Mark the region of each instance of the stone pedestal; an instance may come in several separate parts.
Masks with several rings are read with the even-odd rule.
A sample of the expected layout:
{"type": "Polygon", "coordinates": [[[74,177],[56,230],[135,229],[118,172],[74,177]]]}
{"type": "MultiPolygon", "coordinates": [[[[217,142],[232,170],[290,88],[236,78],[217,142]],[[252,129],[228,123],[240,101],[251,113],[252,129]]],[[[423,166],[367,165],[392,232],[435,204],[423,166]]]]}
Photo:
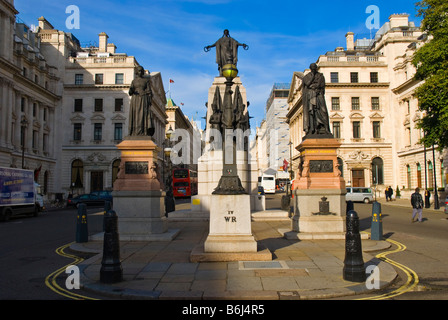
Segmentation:
{"type": "Polygon", "coordinates": [[[345,186],[345,182],[338,168],[337,155],[337,150],[341,144],[335,139],[306,139],[297,148],[300,153],[301,162],[297,176],[294,183],[294,215],[292,219],[291,231],[288,232],[282,231],[287,239],[345,239],[346,204],[345,197],[346,191],[345,186]]]}
{"type": "Polygon", "coordinates": [[[206,261],[239,261],[243,260],[252,261],[259,261],[272,260],[272,255],[269,250],[259,247],[252,234],[251,227],[250,196],[245,194],[237,195],[211,195],[210,220],[210,227],[209,234],[203,246],[196,247],[191,254],[190,259],[193,262],[206,261]]]}
{"type": "Polygon", "coordinates": [[[118,216],[118,229],[121,241],[164,241],[171,240],[178,234],[179,230],[168,230],[168,224],[165,214],[164,200],[165,194],[162,190],[160,180],[159,169],[157,163],[157,154],[159,149],[155,144],[150,137],[130,137],[120,143],[117,147],[121,152],[121,161],[120,168],[117,179],[114,184],[113,199],[113,207],[118,216]]]}

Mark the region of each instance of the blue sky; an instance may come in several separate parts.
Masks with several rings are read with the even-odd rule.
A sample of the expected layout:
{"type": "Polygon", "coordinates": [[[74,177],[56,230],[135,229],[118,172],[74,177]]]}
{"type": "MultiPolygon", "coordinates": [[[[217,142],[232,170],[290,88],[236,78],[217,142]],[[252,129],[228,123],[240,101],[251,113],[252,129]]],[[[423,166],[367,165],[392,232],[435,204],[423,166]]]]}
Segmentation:
{"type": "Polygon", "coordinates": [[[246,52],[240,46],[238,66],[239,75],[247,91],[247,97],[250,102],[249,113],[253,117],[251,125],[254,130],[265,116],[266,101],[274,83],[291,81],[294,71],[303,71],[322,54],[339,46],[345,47],[345,35],[349,30],[361,38],[371,36],[365,22],[373,13],[365,11],[368,6],[375,5],[379,8],[380,25],[384,24],[390,15],[396,13],[408,13],[410,20],[420,26],[420,20],[416,15],[415,0],[380,0],[316,1],[284,0],[280,1],[226,0],[155,0],[113,1],[97,0],[93,1],[15,0],[15,6],[19,13],[19,18],[29,25],[37,25],[37,19],[42,15],[57,29],[72,33],[84,44],[97,44],[99,32],[107,32],[110,41],[117,46],[117,52],[133,55],[145,69],[161,72],[166,92],[169,87],[169,79],[175,80],[171,87],[171,96],[178,106],[183,103],[182,109],[186,115],[198,120],[206,114],[205,102],[214,77],[218,75],[214,47],[207,54],[203,50],[204,46],[211,44],[221,37],[224,29],[229,29],[231,37],[250,46],[246,52]],[[68,5],[77,5],[80,11],[80,29],[67,29],[66,21],[70,14],[65,12],[68,5]]]}

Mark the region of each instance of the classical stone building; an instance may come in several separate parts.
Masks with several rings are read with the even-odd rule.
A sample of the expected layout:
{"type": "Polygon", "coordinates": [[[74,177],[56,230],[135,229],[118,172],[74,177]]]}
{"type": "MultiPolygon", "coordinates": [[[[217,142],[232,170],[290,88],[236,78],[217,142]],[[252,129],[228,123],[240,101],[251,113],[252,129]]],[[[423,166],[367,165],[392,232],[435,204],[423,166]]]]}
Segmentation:
{"type": "Polygon", "coordinates": [[[275,174],[277,179],[289,179],[289,173],[283,170],[284,161],[289,162],[290,158],[289,145],[289,126],[286,121],[286,116],[288,112],[288,96],[290,87],[290,83],[275,83],[272,89],[266,104],[266,128],[264,132],[265,137],[263,139],[266,143],[267,158],[268,164],[269,174],[275,174]]]}
{"type": "MultiPolygon", "coordinates": [[[[377,33],[374,40],[362,39],[355,41],[353,32],[346,35],[346,49],[340,47],[319,57],[317,63],[326,80],[326,89],[325,96],[330,118],[330,126],[333,134],[342,144],[338,152],[338,161],[347,185],[374,187],[378,196],[384,196],[384,189],[388,186],[400,189],[402,196],[408,196],[416,186],[425,187],[425,169],[428,189],[434,186],[433,170],[437,171],[437,187],[445,185],[443,162],[443,155],[435,151],[435,170],[431,151],[427,150],[425,161],[425,151],[419,140],[422,134],[416,127],[416,123],[423,115],[418,109],[418,102],[414,95],[415,88],[420,84],[413,77],[415,70],[411,63],[412,54],[423,38],[422,32],[413,23],[408,21],[408,14],[391,15],[389,19],[377,33]]],[[[293,169],[297,170],[299,153],[294,148],[300,144],[304,135],[302,113],[302,72],[294,72],[288,100],[289,105],[288,118],[293,146],[293,169]]]]}
{"type": "MultiPolygon", "coordinates": [[[[120,153],[116,147],[128,134],[128,117],[130,100],[129,87],[134,78],[139,64],[135,58],[124,53],[117,53],[115,44],[108,43],[108,36],[104,33],[99,33],[99,46],[84,48],[66,60],[64,68],[64,91],[62,107],[63,113],[61,125],[65,128],[63,132],[61,154],[62,172],[61,176],[62,190],[78,193],[86,193],[97,190],[111,189],[116,178],[120,161],[120,153]]],[[[156,130],[153,138],[155,143],[161,147],[165,137],[165,126],[167,117],[165,112],[166,100],[161,74],[157,72],[146,72],[146,76],[151,78],[151,84],[153,93],[152,108],[156,130]]],[[[158,158],[162,162],[162,151],[158,158]]]]}
{"type": "Polygon", "coordinates": [[[182,110],[174,101],[171,97],[167,99],[166,111],[167,121],[166,130],[172,129],[174,133],[171,140],[173,145],[177,145],[173,151],[177,153],[172,156],[177,158],[175,161],[175,166],[189,169],[197,172],[197,167],[198,159],[201,155],[203,146],[202,139],[202,132],[196,123],[191,118],[191,120],[184,114],[182,110]]]}
{"type": "MultiPolygon", "coordinates": [[[[59,149],[59,138],[63,129],[60,124],[62,93],[62,81],[52,58],[43,48],[40,36],[17,18],[17,11],[12,0],[0,0],[0,166],[22,168],[35,170],[37,181],[42,185],[44,194],[54,194],[59,192],[58,177],[59,165],[58,161],[59,149]]],[[[73,38],[72,43],[77,41],[73,38]]]]}

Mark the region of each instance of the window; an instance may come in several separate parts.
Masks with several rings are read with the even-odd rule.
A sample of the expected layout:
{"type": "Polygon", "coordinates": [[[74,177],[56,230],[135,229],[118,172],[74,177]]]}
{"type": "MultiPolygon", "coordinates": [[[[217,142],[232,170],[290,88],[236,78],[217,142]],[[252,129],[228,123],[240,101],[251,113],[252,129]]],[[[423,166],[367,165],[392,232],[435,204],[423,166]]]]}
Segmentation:
{"type": "Polygon", "coordinates": [[[33,148],[34,150],[38,149],[39,145],[38,146],[39,131],[35,130],[33,130],[32,149],[33,148]]]}
{"type": "Polygon", "coordinates": [[[354,121],[353,124],[353,138],[356,139],[360,138],[361,137],[360,133],[361,135],[360,128],[360,121],[354,121]]]}
{"type": "Polygon", "coordinates": [[[123,124],[121,123],[115,123],[114,134],[114,140],[122,140],[123,124]]]}
{"type": "Polygon", "coordinates": [[[95,99],[94,110],[96,112],[102,112],[103,110],[103,99],[95,99]]]}
{"type": "Polygon", "coordinates": [[[115,84],[123,84],[124,82],[124,74],[122,73],[118,73],[116,74],[115,75],[115,84]]]}
{"type": "Polygon", "coordinates": [[[42,139],[43,145],[43,152],[46,152],[47,154],[48,150],[48,141],[49,137],[48,134],[44,134],[43,137],[43,141],[42,139]]]}
{"type": "Polygon", "coordinates": [[[380,110],[380,106],[379,97],[371,97],[371,106],[372,110],[380,110]]]}
{"type": "Polygon", "coordinates": [[[358,72],[351,72],[350,75],[351,83],[358,83],[358,72]]]}
{"type": "Polygon", "coordinates": [[[27,68],[25,67],[24,66],[22,72],[23,76],[25,76],[26,78],[27,74],[27,68]]]}
{"type": "Polygon", "coordinates": [[[115,112],[119,112],[123,111],[123,98],[119,98],[115,99],[115,112]]]}
{"type": "Polygon", "coordinates": [[[370,72],[370,82],[373,83],[378,83],[378,72],[370,72]]]}
{"type": "Polygon", "coordinates": [[[384,184],[384,172],[383,174],[384,168],[383,159],[377,157],[372,159],[372,179],[373,184],[384,184]]]}
{"type": "Polygon", "coordinates": [[[339,121],[335,121],[334,123],[333,121],[333,134],[334,138],[341,138],[341,132],[340,123],[339,121]]]}
{"type": "Polygon", "coordinates": [[[74,102],[74,112],[82,112],[83,103],[83,99],[75,99],[74,102]]]}
{"type": "Polygon", "coordinates": [[[24,112],[25,108],[25,98],[22,97],[21,100],[21,112],[24,112]]]}
{"type": "Polygon", "coordinates": [[[433,165],[431,161],[428,161],[428,187],[430,188],[434,188],[434,176],[433,165]]]}
{"type": "Polygon", "coordinates": [[[351,98],[352,102],[352,110],[360,110],[360,98],[358,97],[353,97],[351,98]]]}
{"type": "Polygon", "coordinates": [[[33,117],[36,117],[37,113],[37,104],[35,103],[33,103],[33,107],[32,111],[33,117]]]}
{"type": "Polygon", "coordinates": [[[82,188],[83,186],[83,162],[80,160],[74,160],[72,164],[71,179],[71,187],[78,188],[82,188]]]}
{"type": "Polygon", "coordinates": [[[44,108],[43,111],[43,120],[46,121],[47,121],[47,108],[44,108]]]}
{"type": "Polygon", "coordinates": [[[95,74],[95,84],[103,84],[103,74],[95,74]]]}
{"type": "Polygon", "coordinates": [[[94,140],[97,141],[101,141],[102,139],[102,124],[100,123],[95,123],[94,126],[94,140]]]}
{"type": "Polygon", "coordinates": [[[373,124],[373,138],[377,138],[375,139],[381,138],[380,125],[380,121],[373,121],[372,126],[373,124]]]}
{"type": "Polygon", "coordinates": [[[331,72],[331,83],[338,83],[339,81],[339,79],[338,72],[331,72]]]}
{"type": "Polygon", "coordinates": [[[81,140],[82,130],[82,124],[80,123],[75,123],[74,126],[74,131],[73,140],[75,141],[79,141],[81,140]]]}
{"type": "Polygon", "coordinates": [[[83,74],[75,74],[75,85],[82,85],[83,83],[83,74]]]}
{"type": "Polygon", "coordinates": [[[332,97],[331,100],[332,110],[340,110],[340,98],[338,97],[332,97]]]}

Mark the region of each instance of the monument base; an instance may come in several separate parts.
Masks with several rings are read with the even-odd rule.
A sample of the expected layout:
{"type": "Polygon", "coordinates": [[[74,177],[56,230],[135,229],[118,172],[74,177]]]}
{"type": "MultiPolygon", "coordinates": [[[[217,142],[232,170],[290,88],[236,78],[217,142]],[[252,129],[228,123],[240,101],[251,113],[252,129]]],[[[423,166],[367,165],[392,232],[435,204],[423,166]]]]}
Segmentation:
{"type": "Polygon", "coordinates": [[[190,262],[221,262],[244,261],[272,261],[272,254],[268,249],[263,247],[259,245],[256,252],[205,252],[203,244],[194,248],[190,255],[190,262]]]}
{"type": "Polygon", "coordinates": [[[346,217],[345,182],[339,170],[337,159],[337,150],[340,144],[336,139],[322,138],[324,139],[308,139],[303,141],[297,148],[301,155],[299,170],[295,181],[294,198],[294,215],[291,220],[291,230],[278,230],[288,239],[345,239],[346,217]]]}
{"type": "Polygon", "coordinates": [[[272,255],[268,249],[259,248],[257,243],[251,232],[251,224],[250,195],[244,194],[238,194],[234,195],[212,195],[210,211],[210,227],[209,234],[203,246],[196,247],[191,254],[190,261],[224,261],[255,260],[259,261],[268,260],[272,260],[272,255]]]}

